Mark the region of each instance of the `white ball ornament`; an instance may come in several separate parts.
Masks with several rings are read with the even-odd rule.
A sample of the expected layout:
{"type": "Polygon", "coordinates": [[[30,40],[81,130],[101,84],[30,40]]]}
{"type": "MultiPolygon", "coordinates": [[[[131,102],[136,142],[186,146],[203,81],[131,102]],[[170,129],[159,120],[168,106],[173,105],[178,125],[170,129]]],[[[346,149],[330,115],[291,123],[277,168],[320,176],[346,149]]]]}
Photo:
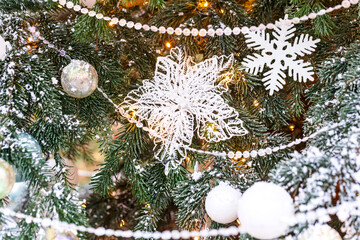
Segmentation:
{"type": "Polygon", "coordinates": [[[7,44],[5,40],[0,36],[0,60],[4,60],[6,56],[7,48],[7,44]]]}
{"type": "Polygon", "coordinates": [[[325,225],[314,225],[316,226],[312,226],[299,235],[299,240],[342,240],[342,239],[339,233],[335,230],[330,227],[331,226],[325,225]]]}
{"type": "Polygon", "coordinates": [[[12,166],[4,160],[0,159],[0,199],[6,197],[11,191],[13,187],[16,180],[16,178],[14,170],[12,166]]]}
{"type": "Polygon", "coordinates": [[[224,183],[220,183],[220,184],[211,190],[208,194],[205,201],[205,208],[206,212],[210,218],[214,221],[219,223],[224,224],[230,223],[237,219],[237,212],[238,202],[242,194],[237,190],[229,186],[224,183]]]}
{"type": "Polygon", "coordinates": [[[98,85],[98,75],[94,67],[88,63],[84,61],[78,60],[72,60],[71,63],[64,68],[61,75],[61,83],[63,88],[66,93],[75,98],[84,98],[92,94],[96,89],[98,85]]]}
{"type": "Polygon", "coordinates": [[[271,239],[279,237],[285,234],[289,227],[290,222],[294,216],[294,210],[293,201],[290,195],[282,188],[272,183],[258,182],[248,189],[239,200],[238,209],[238,217],[245,232],[256,238],[263,239],[271,239]]]}

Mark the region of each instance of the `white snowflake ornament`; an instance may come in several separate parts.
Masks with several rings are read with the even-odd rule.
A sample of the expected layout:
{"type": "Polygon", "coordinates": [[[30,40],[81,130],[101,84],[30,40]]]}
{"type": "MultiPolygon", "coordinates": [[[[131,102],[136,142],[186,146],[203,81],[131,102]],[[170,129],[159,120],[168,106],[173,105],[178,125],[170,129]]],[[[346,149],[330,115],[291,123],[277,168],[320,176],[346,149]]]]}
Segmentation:
{"type": "Polygon", "coordinates": [[[135,115],[140,120],[146,120],[148,124],[149,132],[155,139],[157,144],[161,148],[156,152],[156,157],[161,160],[170,159],[175,159],[178,161],[168,161],[167,166],[180,164],[182,160],[186,157],[186,148],[190,146],[195,132],[202,139],[209,141],[220,141],[228,139],[236,135],[238,136],[247,134],[247,130],[243,127],[243,122],[238,118],[238,114],[236,110],[228,105],[221,95],[225,89],[221,86],[223,85],[217,81],[223,76],[225,71],[232,67],[233,57],[213,57],[195,65],[190,57],[185,57],[183,51],[178,48],[173,48],[168,57],[159,57],[156,66],[155,74],[153,79],[143,81],[143,86],[129,93],[124,102],[124,109],[130,115],[135,115]],[[206,134],[203,130],[203,126],[210,126],[217,132],[212,134],[206,134]]]}
{"type": "Polygon", "coordinates": [[[301,34],[300,37],[296,37],[293,43],[287,41],[294,37],[296,29],[293,24],[288,23],[286,15],[285,20],[281,19],[274,28],[272,35],[275,37],[272,41],[270,38],[270,34],[265,32],[265,30],[255,32],[251,31],[245,35],[249,47],[255,50],[261,50],[261,54],[255,53],[254,56],[249,56],[244,59],[243,65],[246,69],[246,71],[255,75],[263,71],[265,66],[271,68],[264,75],[263,81],[266,89],[270,91],[270,95],[273,95],[274,91],[278,91],[284,87],[286,75],[284,71],[288,70],[288,75],[296,81],[302,82],[313,81],[313,69],[310,63],[305,62],[297,57],[302,57],[307,54],[311,54],[316,49],[316,43],[321,41],[318,39],[313,40],[313,38],[307,34],[301,34]]]}

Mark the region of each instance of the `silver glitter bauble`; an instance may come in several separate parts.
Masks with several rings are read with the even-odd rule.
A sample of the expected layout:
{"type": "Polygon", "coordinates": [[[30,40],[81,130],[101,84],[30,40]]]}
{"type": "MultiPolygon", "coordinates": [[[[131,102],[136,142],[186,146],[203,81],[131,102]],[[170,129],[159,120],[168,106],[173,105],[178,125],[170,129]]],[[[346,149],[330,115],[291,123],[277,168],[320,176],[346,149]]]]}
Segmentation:
{"type": "Polygon", "coordinates": [[[10,164],[5,161],[1,159],[0,160],[0,199],[6,197],[11,191],[13,187],[16,180],[15,173],[13,168],[10,164]]]}
{"type": "Polygon", "coordinates": [[[19,134],[17,140],[18,138],[19,144],[20,146],[30,152],[35,159],[35,157],[39,158],[42,157],[42,151],[41,147],[37,141],[37,140],[27,133],[23,132],[24,133],[19,134]]]}
{"type": "Polygon", "coordinates": [[[94,67],[88,63],[84,61],[78,60],[72,60],[71,63],[64,68],[61,75],[61,83],[63,88],[66,93],[75,98],[84,98],[92,94],[96,90],[98,83],[98,75],[94,67]]]}

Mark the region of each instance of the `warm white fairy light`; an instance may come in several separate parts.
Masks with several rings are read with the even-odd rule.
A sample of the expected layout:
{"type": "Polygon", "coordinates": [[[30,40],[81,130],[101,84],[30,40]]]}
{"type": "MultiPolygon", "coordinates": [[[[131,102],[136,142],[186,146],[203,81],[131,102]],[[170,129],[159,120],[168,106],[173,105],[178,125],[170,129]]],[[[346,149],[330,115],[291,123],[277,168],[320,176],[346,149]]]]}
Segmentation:
{"type": "MultiPolygon", "coordinates": [[[[185,28],[184,29],[180,28],[175,29],[175,35],[196,36],[198,35],[203,37],[207,35],[211,37],[216,36],[214,35],[222,36],[223,34],[228,35],[232,34],[237,35],[241,33],[244,34],[248,33],[250,31],[255,31],[269,29],[273,29],[275,25],[272,23],[265,24],[261,23],[259,26],[243,27],[242,28],[236,27],[232,29],[227,27],[223,29],[219,28],[215,30],[211,29],[208,30],[204,29],[199,30],[196,28],[189,29],[185,28]]],[[[348,8],[352,5],[358,4],[359,0],[343,0],[341,4],[326,9],[322,9],[315,13],[315,12],[305,15],[301,17],[297,17],[288,20],[287,24],[298,24],[303,21],[307,21],[315,18],[342,8],[348,8]]],[[[87,14],[91,17],[95,17],[100,20],[111,21],[118,18],[111,18],[104,15],[80,6],[81,5],[75,4],[71,1],[63,0],[53,0],[53,2],[59,2],[59,8],[64,6],[70,9],[72,8],[76,11],[79,11],[83,14],[87,14]]],[[[169,27],[159,26],[161,27],[144,25],[123,19],[116,23],[123,27],[133,28],[133,27],[137,30],[142,30],[149,31],[150,29],[155,32],[173,34],[174,32],[173,28],[169,27]]],[[[221,14],[225,13],[225,9],[220,9],[221,14]]]]}

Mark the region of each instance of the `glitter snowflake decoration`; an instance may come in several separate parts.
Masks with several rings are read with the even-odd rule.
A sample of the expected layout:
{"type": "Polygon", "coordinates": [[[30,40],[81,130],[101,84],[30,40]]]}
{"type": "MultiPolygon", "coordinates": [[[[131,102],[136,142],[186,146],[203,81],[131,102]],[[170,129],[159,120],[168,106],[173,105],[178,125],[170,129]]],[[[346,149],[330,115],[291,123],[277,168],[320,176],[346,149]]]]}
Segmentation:
{"type": "Polygon", "coordinates": [[[124,108],[128,114],[133,116],[141,120],[146,120],[150,131],[160,149],[156,152],[156,157],[161,160],[178,159],[174,162],[180,163],[186,156],[186,148],[191,145],[195,131],[201,139],[208,141],[220,141],[228,139],[236,135],[242,135],[247,134],[247,130],[243,126],[243,122],[238,118],[238,114],[236,110],[228,105],[226,101],[221,96],[225,89],[219,81],[223,76],[225,71],[232,67],[233,57],[215,57],[196,64],[195,65],[190,57],[185,57],[183,51],[178,48],[174,48],[168,57],[159,57],[157,62],[155,74],[153,80],[144,80],[142,87],[129,93],[124,102],[124,108]]]}
{"type": "Polygon", "coordinates": [[[313,81],[313,69],[310,63],[305,62],[301,59],[297,60],[298,57],[302,57],[306,54],[311,54],[315,49],[319,39],[314,40],[311,36],[302,34],[300,37],[296,37],[293,44],[287,41],[294,37],[295,29],[293,24],[289,24],[286,16],[284,21],[282,18],[277,25],[280,27],[274,27],[273,33],[274,39],[270,40],[270,34],[263,31],[250,32],[246,35],[248,46],[257,50],[261,50],[261,54],[255,53],[254,56],[249,56],[245,58],[243,64],[248,72],[256,75],[258,73],[263,71],[265,66],[271,68],[264,75],[263,81],[266,89],[270,91],[270,95],[273,95],[274,91],[278,91],[284,87],[286,74],[285,71],[288,70],[288,75],[296,81],[302,82],[313,81]]]}

